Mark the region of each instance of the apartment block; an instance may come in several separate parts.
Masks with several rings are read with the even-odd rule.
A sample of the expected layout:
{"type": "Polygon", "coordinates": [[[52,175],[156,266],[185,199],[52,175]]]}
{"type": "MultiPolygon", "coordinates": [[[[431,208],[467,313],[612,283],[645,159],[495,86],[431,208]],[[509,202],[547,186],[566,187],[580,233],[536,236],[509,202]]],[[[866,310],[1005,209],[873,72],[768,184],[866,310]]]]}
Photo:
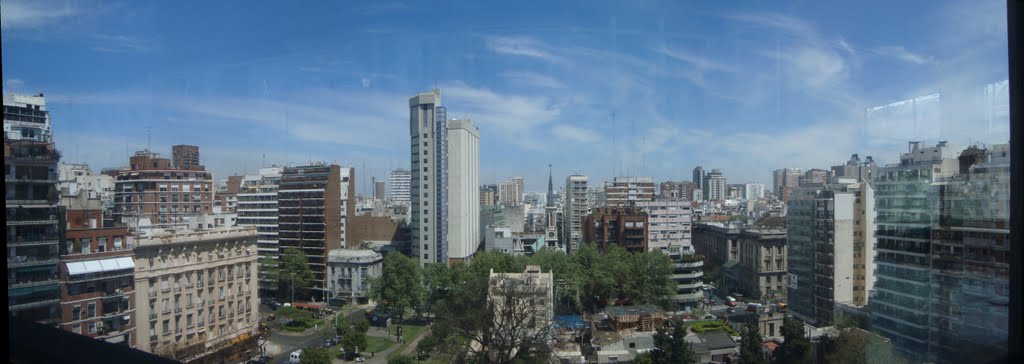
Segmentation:
{"type": "Polygon", "coordinates": [[[679,200],[661,200],[657,201],[644,201],[636,203],[636,207],[642,209],[648,216],[648,251],[659,250],[669,255],[692,255],[694,251],[691,239],[692,219],[692,213],[690,202],[679,200]]]}
{"type": "Polygon", "coordinates": [[[588,179],[586,176],[578,175],[571,175],[566,178],[565,197],[563,219],[563,235],[562,242],[569,253],[578,249],[583,238],[583,219],[588,215],[590,207],[589,202],[589,195],[587,187],[588,179]]]}
{"type": "Polygon", "coordinates": [[[411,174],[409,170],[401,169],[396,169],[391,172],[389,181],[390,185],[390,200],[400,203],[410,203],[410,186],[411,174]]]}
{"type": "Polygon", "coordinates": [[[447,194],[448,218],[446,258],[449,263],[469,259],[477,250],[481,242],[480,227],[479,180],[479,130],[468,120],[450,120],[447,124],[447,173],[448,189],[447,194]]]}
{"type": "Polygon", "coordinates": [[[342,167],[336,165],[314,164],[308,166],[284,167],[278,190],[278,243],[279,255],[289,248],[299,249],[306,255],[309,265],[314,274],[314,289],[326,289],[326,266],[328,252],[333,249],[341,249],[344,245],[343,237],[342,198],[342,167]]]}
{"type": "Polygon", "coordinates": [[[446,110],[441,104],[440,90],[435,89],[431,92],[418,94],[409,99],[411,152],[411,185],[410,190],[411,202],[410,226],[412,233],[412,251],[421,265],[447,261],[447,220],[447,193],[448,189],[447,156],[447,123],[446,110]]]}
{"type": "Polygon", "coordinates": [[[540,332],[551,330],[554,317],[554,284],[553,273],[543,273],[540,266],[527,266],[523,273],[495,273],[492,268],[489,275],[488,300],[497,320],[496,323],[499,330],[503,328],[519,328],[519,330],[503,333],[503,335],[527,335],[533,337],[554,337],[552,332],[540,332]],[[512,314],[501,314],[507,312],[512,314]]]}
{"type": "Polygon", "coordinates": [[[655,185],[653,179],[648,177],[615,177],[613,181],[605,182],[605,206],[610,207],[624,207],[635,206],[636,202],[653,201],[655,196],[655,185]]]}
{"type": "Polygon", "coordinates": [[[184,170],[206,170],[200,163],[199,147],[194,145],[176,145],[172,147],[172,159],[174,168],[184,170]]]}
{"type": "Polygon", "coordinates": [[[11,94],[3,96],[4,145],[6,213],[5,221],[7,256],[8,296],[8,310],[10,315],[50,325],[56,325],[61,319],[59,308],[60,295],[58,258],[62,229],[59,199],[57,166],[61,156],[51,139],[50,118],[43,95],[31,96],[11,94]]]}
{"type": "Polygon", "coordinates": [[[787,225],[789,257],[788,298],[790,306],[790,313],[807,323],[818,327],[833,325],[838,314],[837,305],[847,305],[862,310],[867,303],[874,285],[875,229],[875,209],[874,192],[869,183],[852,178],[839,178],[833,183],[817,186],[802,187],[794,189],[787,204],[787,225]]]}
{"type": "MultiPolygon", "coordinates": [[[[237,197],[238,201],[237,210],[238,217],[237,225],[255,227],[257,231],[257,238],[256,243],[257,253],[260,258],[279,259],[278,230],[278,215],[279,211],[278,196],[278,190],[284,168],[280,167],[260,168],[259,173],[244,176],[237,197]]],[[[277,291],[278,287],[277,282],[261,272],[259,279],[259,296],[273,296],[277,291]]]]}
{"type": "Polygon", "coordinates": [[[701,194],[702,199],[693,198],[694,201],[702,200],[707,196],[705,183],[706,173],[702,166],[696,166],[693,170],[693,175],[692,182],[694,185],[694,189],[702,191],[701,194]]]}
{"type": "Polygon", "coordinates": [[[134,303],[139,321],[136,325],[137,349],[185,362],[205,358],[214,358],[229,362],[245,361],[252,350],[258,350],[256,340],[259,320],[257,293],[257,233],[255,227],[236,227],[199,231],[182,231],[139,237],[134,248],[136,298],[134,303]]]}
{"type": "Polygon", "coordinates": [[[182,228],[187,227],[193,215],[212,213],[214,190],[211,173],[200,169],[181,169],[174,167],[169,159],[160,158],[159,154],[146,150],[136,152],[130,159],[130,166],[119,171],[115,181],[114,210],[114,219],[116,223],[136,228],[139,221],[149,220],[156,227],[167,228],[175,227],[182,228]]]}
{"type": "Polygon", "coordinates": [[[878,167],[871,156],[867,156],[865,160],[861,160],[858,154],[852,154],[851,158],[844,165],[834,166],[831,169],[832,178],[852,178],[859,182],[873,183],[874,179],[878,172],[878,167]]]}
{"type": "Polygon", "coordinates": [[[936,186],[940,197],[936,223],[931,232],[931,282],[930,357],[939,362],[968,362],[975,358],[974,353],[963,351],[965,346],[993,353],[1006,352],[1009,332],[1009,284],[1010,270],[1009,199],[1012,192],[1010,181],[1010,169],[1009,144],[1001,144],[985,149],[973,146],[963,151],[958,158],[959,166],[957,175],[936,186]]]}
{"type": "Polygon", "coordinates": [[[799,183],[799,180],[803,174],[802,170],[799,168],[785,168],[781,169],[778,169],[773,172],[773,194],[779,199],[785,201],[786,199],[788,189],[798,187],[799,183]]]}
{"type": "Polygon", "coordinates": [[[923,146],[918,142],[911,142],[907,152],[901,154],[899,163],[880,168],[875,179],[876,231],[877,244],[875,283],[868,302],[872,329],[891,339],[896,348],[913,358],[928,360],[930,342],[932,291],[932,228],[938,221],[938,212],[935,208],[941,201],[936,189],[959,172],[957,154],[960,149],[943,142],[931,147],[923,146]]]}
{"type": "Polygon", "coordinates": [[[723,200],[727,198],[727,180],[719,169],[714,169],[705,175],[704,188],[706,199],[712,201],[723,200]]]}
{"type": "Polygon", "coordinates": [[[61,255],[61,329],[112,343],[122,344],[134,348],[138,340],[136,330],[137,320],[133,254],[134,240],[126,227],[97,227],[97,222],[102,219],[100,210],[85,211],[77,210],[79,216],[92,215],[89,219],[69,217],[64,241],[66,252],[61,255]]]}
{"type": "Polygon", "coordinates": [[[603,207],[594,209],[583,221],[583,231],[584,241],[596,243],[600,249],[605,249],[612,245],[618,245],[631,252],[648,252],[648,215],[638,208],[628,207],[603,207]]]}

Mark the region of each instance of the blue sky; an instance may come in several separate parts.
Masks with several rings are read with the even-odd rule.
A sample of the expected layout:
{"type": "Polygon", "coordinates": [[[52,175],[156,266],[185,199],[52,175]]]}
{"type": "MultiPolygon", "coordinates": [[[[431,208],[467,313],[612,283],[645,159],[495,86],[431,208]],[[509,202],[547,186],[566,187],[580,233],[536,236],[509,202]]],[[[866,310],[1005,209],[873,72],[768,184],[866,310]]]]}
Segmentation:
{"type": "Polygon", "coordinates": [[[1007,79],[1005,1],[901,1],[749,3],[743,8],[725,7],[713,2],[475,2],[325,2],[321,3],[13,1],[2,0],[4,92],[46,93],[57,140],[68,161],[88,162],[95,169],[125,165],[129,153],[147,146],[146,127],[152,127],[152,149],[168,155],[172,144],[199,144],[203,161],[220,178],[268,164],[291,164],[320,160],[355,166],[359,175],[384,177],[391,168],[408,167],[408,97],[439,86],[450,117],[470,117],[481,130],[481,183],[496,183],[514,176],[526,176],[527,190],[545,190],[549,162],[558,181],[572,173],[582,173],[599,182],[616,175],[652,176],[657,180],[689,179],[694,165],[721,169],[732,184],[755,180],[770,186],[772,169],[827,167],[858,153],[886,162],[895,161],[908,140],[999,143],[1008,141],[1008,121],[988,117],[992,104],[1005,105],[1005,89],[991,102],[979,101],[983,85],[1007,79]],[[922,120],[866,118],[867,108],[936,93],[941,94],[941,110],[922,120]]]}

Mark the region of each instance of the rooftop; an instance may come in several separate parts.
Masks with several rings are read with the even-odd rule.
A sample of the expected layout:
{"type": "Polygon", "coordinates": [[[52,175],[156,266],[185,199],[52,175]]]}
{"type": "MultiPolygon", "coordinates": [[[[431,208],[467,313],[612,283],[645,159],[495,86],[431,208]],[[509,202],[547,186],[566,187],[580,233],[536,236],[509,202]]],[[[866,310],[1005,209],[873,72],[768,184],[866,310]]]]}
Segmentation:
{"type": "Polygon", "coordinates": [[[663,312],[663,310],[655,306],[649,305],[640,305],[638,306],[613,306],[606,309],[607,314],[611,317],[616,317],[628,315],[635,315],[659,313],[663,312]]]}

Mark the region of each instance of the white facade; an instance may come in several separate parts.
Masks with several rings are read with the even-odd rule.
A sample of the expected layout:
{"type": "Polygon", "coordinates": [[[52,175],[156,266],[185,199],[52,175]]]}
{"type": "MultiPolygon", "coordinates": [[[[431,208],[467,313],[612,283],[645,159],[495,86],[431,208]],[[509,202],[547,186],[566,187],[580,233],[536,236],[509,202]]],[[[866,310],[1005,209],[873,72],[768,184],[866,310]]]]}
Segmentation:
{"type": "Polygon", "coordinates": [[[692,217],[690,203],[686,201],[679,200],[675,201],[637,201],[635,205],[648,213],[648,251],[660,250],[668,255],[688,255],[694,252],[691,240],[692,217]]]}
{"type": "Polygon", "coordinates": [[[566,178],[565,199],[564,206],[565,210],[564,215],[564,225],[563,229],[564,233],[563,243],[567,248],[570,253],[578,249],[582,238],[582,221],[585,215],[589,214],[589,194],[587,184],[589,179],[585,176],[577,175],[573,175],[566,178]]]}
{"type": "Polygon", "coordinates": [[[745,184],[745,191],[744,196],[747,200],[751,200],[760,199],[764,198],[764,185],[754,182],[749,182],[745,184]]]}
{"type": "Polygon", "coordinates": [[[340,167],[340,186],[339,190],[340,194],[340,208],[341,221],[340,225],[341,235],[341,244],[344,248],[348,244],[347,235],[347,230],[348,213],[351,203],[353,204],[352,208],[354,209],[354,196],[349,195],[350,185],[355,183],[354,178],[354,168],[350,167],[340,167]]]}
{"type": "Polygon", "coordinates": [[[726,198],[728,193],[726,179],[718,169],[714,169],[705,176],[705,187],[707,200],[715,201],[716,200],[722,200],[726,198]]]}
{"type": "Polygon", "coordinates": [[[448,178],[448,259],[466,259],[474,254],[480,242],[479,168],[479,133],[476,127],[468,120],[452,120],[447,122],[448,178]]]}
{"type": "Polygon", "coordinates": [[[14,140],[29,140],[46,142],[51,140],[51,120],[46,108],[45,98],[42,94],[36,95],[7,94],[3,96],[4,114],[4,132],[6,138],[14,140]]]}
{"type": "Polygon", "coordinates": [[[367,297],[370,288],[366,278],[380,277],[382,273],[383,255],[372,250],[360,250],[336,249],[328,252],[328,289],[334,297],[350,299],[352,303],[359,299],[367,297]]]}
{"type": "Polygon", "coordinates": [[[411,174],[409,170],[403,169],[396,169],[391,172],[390,177],[390,192],[389,197],[392,201],[400,203],[410,203],[410,182],[411,174]]]}
{"type": "Polygon", "coordinates": [[[92,174],[91,170],[87,164],[76,164],[62,163],[58,165],[58,170],[61,189],[67,188],[66,196],[77,196],[83,193],[87,195],[89,199],[99,199],[104,209],[113,208],[114,186],[114,178],[108,175],[100,174],[92,174]]]}

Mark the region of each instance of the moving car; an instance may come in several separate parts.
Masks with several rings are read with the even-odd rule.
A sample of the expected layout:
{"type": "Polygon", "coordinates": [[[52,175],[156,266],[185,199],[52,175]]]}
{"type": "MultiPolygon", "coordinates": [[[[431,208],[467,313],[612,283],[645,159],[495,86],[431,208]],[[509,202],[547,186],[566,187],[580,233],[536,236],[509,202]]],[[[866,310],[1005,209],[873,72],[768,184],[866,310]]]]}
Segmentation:
{"type": "Polygon", "coordinates": [[[299,350],[292,352],[289,357],[289,363],[292,364],[299,364],[302,351],[303,350],[299,350]]]}

